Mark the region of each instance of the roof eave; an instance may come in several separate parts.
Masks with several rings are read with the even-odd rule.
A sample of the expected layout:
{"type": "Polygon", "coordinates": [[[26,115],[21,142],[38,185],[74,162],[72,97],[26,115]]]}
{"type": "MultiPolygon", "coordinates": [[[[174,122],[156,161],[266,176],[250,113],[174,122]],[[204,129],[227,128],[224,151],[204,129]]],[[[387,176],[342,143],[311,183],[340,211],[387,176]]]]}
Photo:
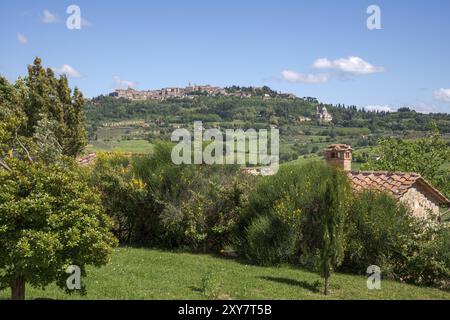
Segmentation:
{"type": "Polygon", "coordinates": [[[450,207],[450,200],[446,198],[446,196],[441,193],[441,192],[431,185],[427,180],[422,177],[420,177],[416,182],[416,183],[420,183],[424,186],[434,195],[441,205],[445,205],[448,207],[450,207]]]}

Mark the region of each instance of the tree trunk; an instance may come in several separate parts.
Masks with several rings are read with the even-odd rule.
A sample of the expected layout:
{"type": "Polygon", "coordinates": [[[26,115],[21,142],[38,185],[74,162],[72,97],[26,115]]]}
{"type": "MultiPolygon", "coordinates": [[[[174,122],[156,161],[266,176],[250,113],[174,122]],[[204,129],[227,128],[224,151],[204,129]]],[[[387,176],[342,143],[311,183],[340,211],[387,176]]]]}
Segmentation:
{"type": "Polygon", "coordinates": [[[25,300],[25,280],[23,276],[20,276],[16,278],[11,285],[11,300],[25,300]]]}
{"type": "Polygon", "coordinates": [[[328,295],[329,293],[329,277],[327,276],[323,279],[325,280],[324,287],[324,295],[328,295]]]}

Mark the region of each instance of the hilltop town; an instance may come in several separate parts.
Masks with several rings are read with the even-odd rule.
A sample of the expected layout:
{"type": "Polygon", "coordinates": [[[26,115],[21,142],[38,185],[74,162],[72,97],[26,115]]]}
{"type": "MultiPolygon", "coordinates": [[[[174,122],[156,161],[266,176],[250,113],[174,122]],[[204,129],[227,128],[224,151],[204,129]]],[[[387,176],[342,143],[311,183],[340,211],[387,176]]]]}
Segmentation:
{"type": "MultiPolygon", "coordinates": [[[[242,98],[261,97],[264,99],[278,98],[291,99],[297,99],[298,97],[291,93],[283,93],[275,91],[266,86],[262,87],[243,87],[235,86],[222,88],[222,87],[207,85],[193,85],[189,84],[186,88],[170,87],[153,90],[139,90],[129,87],[126,89],[117,89],[108,95],[117,99],[124,99],[132,101],[147,101],[151,100],[158,101],[164,101],[169,99],[184,98],[193,98],[197,96],[213,97],[220,96],[240,97],[242,98]]],[[[316,106],[315,121],[321,124],[328,124],[332,122],[333,118],[325,106],[316,106]]],[[[310,122],[314,120],[309,117],[299,116],[299,122],[310,122]]],[[[302,98],[307,100],[313,98],[302,98]]]]}
{"type": "Polygon", "coordinates": [[[163,101],[172,98],[192,98],[196,96],[228,96],[247,97],[260,96],[266,98],[274,98],[278,97],[283,98],[293,99],[297,98],[294,94],[277,92],[272,90],[268,87],[241,87],[235,86],[222,88],[222,87],[207,85],[193,85],[189,84],[186,88],[172,87],[164,88],[153,90],[139,90],[129,87],[126,89],[117,89],[109,95],[118,99],[121,98],[134,101],[155,100],[163,101]]]}

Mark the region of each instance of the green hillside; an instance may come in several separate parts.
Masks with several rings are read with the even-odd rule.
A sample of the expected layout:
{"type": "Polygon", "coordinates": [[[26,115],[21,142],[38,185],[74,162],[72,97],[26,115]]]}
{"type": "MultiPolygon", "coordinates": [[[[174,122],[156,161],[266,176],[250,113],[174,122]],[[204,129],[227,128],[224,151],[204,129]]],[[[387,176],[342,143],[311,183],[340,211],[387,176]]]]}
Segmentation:
{"type": "Polygon", "coordinates": [[[163,101],[132,101],[102,96],[89,100],[86,106],[86,113],[90,139],[89,151],[118,151],[144,153],[151,151],[151,143],[160,139],[168,141],[172,132],[178,128],[193,129],[193,121],[202,121],[205,128],[216,127],[224,129],[269,129],[274,126],[280,130],[280,159],[282,163],[321,155],[322,150],[331,143],[348,143],[354,148],[354,168],[359,168],[370,156],[376,153],[377,139],[384,137],[398,137],[404,139],[415,139],[424,136],[429,128],[430,121],[436,122],[445,138],[450,141],[450,114],[420,114],[405,108],[393,113],[377,112],[368,112],[352,106],[322,104],[314,98],[303,98],[289,99],[278,96],[267,98],[257,96],[242,98],[225,96],[211,97],[198,96],[192,99],[170,99],[163,101]],[[330,124],[320,124],[315,119],[316,109],[326,107],[334,119],[330,124]]]}

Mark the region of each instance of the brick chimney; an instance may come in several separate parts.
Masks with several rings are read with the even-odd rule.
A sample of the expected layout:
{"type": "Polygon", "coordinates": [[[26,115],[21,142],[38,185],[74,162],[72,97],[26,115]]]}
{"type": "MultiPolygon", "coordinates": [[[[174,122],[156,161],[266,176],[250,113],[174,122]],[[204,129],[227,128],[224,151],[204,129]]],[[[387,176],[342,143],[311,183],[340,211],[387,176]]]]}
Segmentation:
{"type": "Polygon", "coordinates": [[[344,170],[345,171],[351,171],[352,167],[352,149],[349,145],[345,144],[332,144],[325,149],[325,158],[328,165],[335,166],[344,170]]]}

